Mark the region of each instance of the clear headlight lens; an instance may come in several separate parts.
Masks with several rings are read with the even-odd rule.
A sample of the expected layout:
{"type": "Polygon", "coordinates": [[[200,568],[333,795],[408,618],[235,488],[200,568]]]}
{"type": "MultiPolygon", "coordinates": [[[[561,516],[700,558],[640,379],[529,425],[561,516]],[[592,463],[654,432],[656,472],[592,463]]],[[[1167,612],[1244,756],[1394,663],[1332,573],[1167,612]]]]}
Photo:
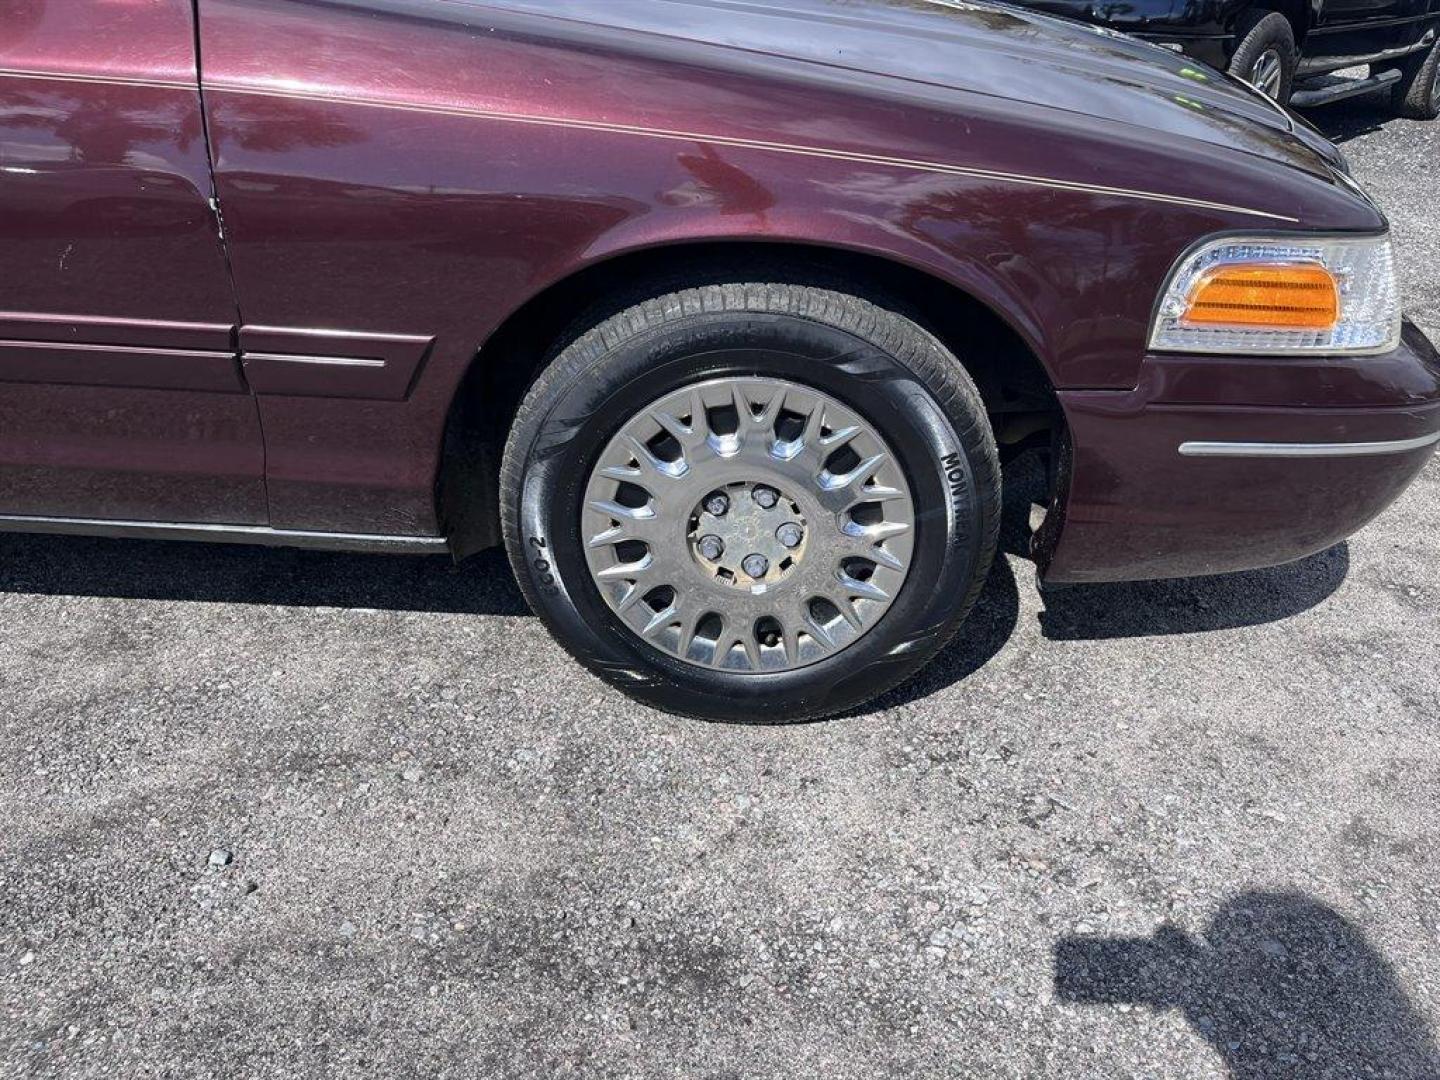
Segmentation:
{"type": "Polygon", "coordinates": [[[1390,240],[1388,236],[1361,238],[1246,237],[1215,240],[1187,254],[1172,272],[1151,326],[1150,347],[1156,350],[1227,353],[1330,354],[1387,352],[1399,345],[1401,307],[1390,240]]]}

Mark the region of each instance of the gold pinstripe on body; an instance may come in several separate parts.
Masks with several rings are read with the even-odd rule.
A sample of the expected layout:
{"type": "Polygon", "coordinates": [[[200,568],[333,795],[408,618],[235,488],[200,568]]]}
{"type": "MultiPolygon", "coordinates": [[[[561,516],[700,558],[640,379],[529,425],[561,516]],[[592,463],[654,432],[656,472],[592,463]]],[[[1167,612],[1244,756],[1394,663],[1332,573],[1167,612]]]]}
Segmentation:
{"type": "MultiPolygon", "coordinates": [[[[541,116],[458,106],[410,103],[305,90],[278,90],[224,81],[205,82],[205,92],[303,100],[479,120],[703,144],[856,163],[1011,184],[1131,199],[1256,217],[1298,225],[1298,218],[1253,208],[1152,191],[1123,188],[934,161],[910,159],[810,145],[794,144],[584,119],[541,116]]],[[[82,76],[73,74],[0,69],[0,78],[30,78],[112,85],[183,89],[193,89],[196,84],[143,78],[82,76]]]]}

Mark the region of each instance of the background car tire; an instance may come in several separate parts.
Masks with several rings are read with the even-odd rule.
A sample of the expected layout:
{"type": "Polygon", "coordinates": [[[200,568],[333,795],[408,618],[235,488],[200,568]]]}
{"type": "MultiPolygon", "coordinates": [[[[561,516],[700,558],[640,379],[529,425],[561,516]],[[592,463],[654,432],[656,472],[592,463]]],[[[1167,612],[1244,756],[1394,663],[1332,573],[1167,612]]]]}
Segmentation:
{"type": "Polygon", "coordinates": [[[1280,104],[1288,103],[1300,57],[1293,30],[1286,16],[1273,12],[1252,11],[1242,17],[1236,28],[1237,46],[1231,57],[1228,69],[1231,74],[1265,91],[1280,104]],[[1258,83],[1274,78],[1273,90],[1258,83]],[[1268,66],[1273,61],[1275,68],[1268,66]]]}
{"type": "Polygon", "coordinates": [[[1440,41],[1427,51],[1408,58],[1400,64],[1401,80],[1392,87],[1392,107],[1398,116],[1414,119],[1434,119],[1440,116],[1440,41]]]}
{"type": "Polygon", "coordinates": [[[561,346],[526,394],[511,430],[502,467],[502,513],[506,545],[517,578],[529,602],[561,643],[590,670],[631,695],[665,710],[711,719],[763,723],[803,721],[842,711],[876,696],[916,671],[945,644],[977,600],[994,557],[1000,513],[1000,472],[996,447],[979,393],[960,363],[936,338],[892,304],[808,283],[703,284],[648,299],[610,316],[561,346]],[[854,410],[881,434],[905,473],[916,513],[908,573],[883,615],[853,642],[831,656],[786,670],[730,672],[691,663],[645,642],[613,611],[590,572],[580,524],[587,482],[601,453],[631,415],[666,394],[710,380],[759,376],[804,384],[854,410]]]}

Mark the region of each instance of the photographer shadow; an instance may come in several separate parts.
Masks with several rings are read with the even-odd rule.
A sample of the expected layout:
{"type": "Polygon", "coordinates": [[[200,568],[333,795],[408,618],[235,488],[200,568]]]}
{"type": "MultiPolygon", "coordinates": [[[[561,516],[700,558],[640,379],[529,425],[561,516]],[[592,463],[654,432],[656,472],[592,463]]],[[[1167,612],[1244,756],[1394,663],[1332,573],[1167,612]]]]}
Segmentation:
{"type": "Polygon", "coordinates": [[[1440,1052],[1423,1018],[1406,996],[1390,964],[1368,943],[1361,929],[1329,906],[1297,892],[1251,892],[1241,894],[1221,906],[1200,935],[1193,937],[1168,923],[1148,939],[1122,939],[1079,936],[1062,939],[1054,948],[1056,996],[1060,1001],[1098,1005],[1130,1003],[1158,1010],[1179,1009],[1196,1032],[1214,1047],[1235,1080],[1255,1080],[1278,1076],[1307,1080],[1334,1077],[1440,1078],[1440,1052]]]}

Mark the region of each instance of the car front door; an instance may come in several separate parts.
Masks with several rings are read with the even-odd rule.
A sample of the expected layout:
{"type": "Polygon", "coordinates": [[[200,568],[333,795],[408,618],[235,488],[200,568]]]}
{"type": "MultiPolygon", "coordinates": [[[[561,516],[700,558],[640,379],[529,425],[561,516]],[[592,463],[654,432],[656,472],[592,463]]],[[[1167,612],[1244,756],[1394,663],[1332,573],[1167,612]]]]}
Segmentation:
{"type": "Polygon", "coordinates": [[[13,527],[30,518],[75,518],[155,522],[263,524],[267,517],[258,411],[240,373],[235,340],[237,314],[215,213],[197,73],[191,0],[9,0],[0,19],[0,514],[13,527]]]}

